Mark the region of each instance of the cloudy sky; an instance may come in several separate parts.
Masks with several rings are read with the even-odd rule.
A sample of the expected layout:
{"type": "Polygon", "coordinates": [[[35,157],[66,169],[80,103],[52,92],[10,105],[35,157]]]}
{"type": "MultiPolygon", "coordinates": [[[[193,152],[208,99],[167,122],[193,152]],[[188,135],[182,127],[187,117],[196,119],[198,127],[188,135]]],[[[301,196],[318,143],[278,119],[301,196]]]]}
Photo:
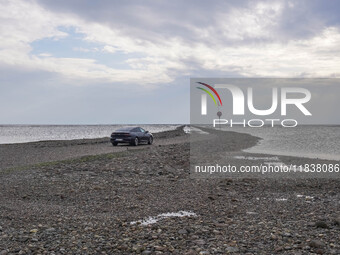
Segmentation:
{"type": "Polygon", "coordinates": [[[60,0],[0,0],[0,124],[105,124],[128,123],[189,123],[189,91],[190,77],[340,77],[340,56],[340,1],[323,0],[279,1],[193,1],[169,1],[60,0]]]}

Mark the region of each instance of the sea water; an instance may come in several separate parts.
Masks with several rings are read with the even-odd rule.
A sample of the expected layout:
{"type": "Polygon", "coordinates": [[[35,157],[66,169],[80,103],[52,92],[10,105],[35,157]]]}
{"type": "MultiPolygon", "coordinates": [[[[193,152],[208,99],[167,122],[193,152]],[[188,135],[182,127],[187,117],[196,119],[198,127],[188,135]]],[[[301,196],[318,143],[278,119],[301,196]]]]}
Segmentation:
{"type": "MultiPolygon", "coordinates": [[[[21,143],[37,141],[56,140],[62,140],[85,139],[108,137],[110,136],[112,132],[119,128],[134,125],[0,125],[0,144],[6,144],[21,143]]],[[[175,125],[171,124],[167,125],[163,124],[155,124],[153,125],[150,124],[146,125],[137,125],[153,133],[176,129],[180,125],[175,125]]]]}
{"type": "Polygon", "coordinates": [[[311,125],[302,125],[293,128],[273,127],[268,126],[259,128],[237,127],[227,128],[227,130],[243,133],[247,133],[262,138],[257,145],[244,151],[254,153],[261,153],[277,155],[282,155],[303,157],[336,160],[340,160],[340,126],[329,126],[321,125],[323,126],[311,125]]]}

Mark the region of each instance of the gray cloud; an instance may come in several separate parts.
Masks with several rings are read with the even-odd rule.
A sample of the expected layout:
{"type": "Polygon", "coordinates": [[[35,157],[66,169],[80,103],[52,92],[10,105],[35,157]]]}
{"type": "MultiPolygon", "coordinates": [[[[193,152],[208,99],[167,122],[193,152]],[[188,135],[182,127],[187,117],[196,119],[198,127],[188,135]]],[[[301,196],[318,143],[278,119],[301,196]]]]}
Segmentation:
{"type": "MultiPolygon", "coordinates": [[[[3,10],[1,22],[3,27],[0,34],[0,71],[1,75],[0,94],[0,123],[96,123],[129,122],[188,122],[189,77],[338,77],[340,74],[338,69],[340,44],[339,17],[338,12],[340,5],[339,1],[235,1],[178,1],[113,1],[109,0],[95,1],[88,0],[60,1],[47,0],[27,1],[22,2],[18,1],[10,7],[21,12],[21,16],[12,15],[10,10],[3,10]],[[47,52],[42,55],[32,55],[32,43],[47,38],[63,43],[62,38],[69,36],[61,27],[73,27],[80,39],[95,44],[96,51],[105,52],[115,58],[117,51],[121,54],[130,53],[124,63],[129,68],[123,69],[115,69],[102,63],[97,59],[68,57],[64,58],[55,57],[47,52]],[[136,109],[148,113],[141,118],[136,109]],[[125,114],[121,113],[122,104],[125,114]]],[[[74,49],[85,53],[92,51],[80,45],[74,45],[74,49]]]]}
{"type": "MultiPolygon", "coordinates": [[[[107,0],[94,2],[90,0],[84,1],[79,0],[73,1],[68,1],[38,0],[39,4],[51,11],[63,13],[69,12],[91,22],[105,23],[114,28],[119,29],[121,33],[129,34],[133,33],[136,37],[148,40],[165,40],[170,37],[180,37],[186,40],[195,41],[203,41],[210,43],[216,40],[233,43],[235,42],[222,33],[225,32],[219,26],[221,16],[227,17],[236,9],[240,10],[240,16],[232,18],[242,19],[248,12],[254,14],[254,7],[261,1],[203,1],[205,0],[197,1],[155,1],[151,0],[145,1],[113,1],[107,0]],[[199,30],[202,32],[209,30],[209,38],[205,38],[199,30]],[[199,28],[195,31],[193,28],[199,28]]],[[[313,36],[318,33],[327,26],[339,26],[339,20],[338,12],[340,5],[339,1],[312,1],[308,0],[296,1],[271,1],[267,0],[260,3],[274,6],[279,4],[282,9],[274,24],[270,24],[266,27],[270,30],[272,36],[271,40],[280,40],[285,41],[293,38],[298,39],[307,38],[313,36]]],[[[235,40],[239,43],[252,42],[257,42],[267,39],[260,36],[255,37],[245,35],[241,40],[235,40]]],[[[275,14],[275,8],[269,8],[258,15],[256,22],[261,22],[260,17],[264,18],[275,14]]],[[[249,26],[249,30],[253,29],[249,26]]]]}

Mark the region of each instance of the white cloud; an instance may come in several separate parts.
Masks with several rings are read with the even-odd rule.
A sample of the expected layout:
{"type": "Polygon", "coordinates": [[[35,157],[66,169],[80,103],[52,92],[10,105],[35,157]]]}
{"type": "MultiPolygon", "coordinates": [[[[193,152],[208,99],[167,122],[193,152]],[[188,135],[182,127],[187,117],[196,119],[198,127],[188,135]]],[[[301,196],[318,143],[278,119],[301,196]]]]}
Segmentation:
{"type": "Polygon", "coordinates": [[[58,25],[64,25],[68,23],[68,21],[64,19],[67,17],[58,17],[41,8],[35,4],[33,4],[29,1],[9,0],[1,0],[0,25],[0,38],[1,36],[0,47],[2,50],[10,48],[16,48],[20,50],[29,50],[28,44],[33,41],[45,38],[61,38],[67,36],[67,34],[57,29],[58,25]]]}
{"type": "MultiPolygon", "coordinates": [[[[77,19],[71,16],[51,13],[31,1],[16,1],[5,1],[1,2],[2,11],[0,13],[1,24],[0,41],[0,62],[13,67],[18,67],[33,70],[42,70],[62,74],[66,79],[80,80],[80,82],[88,82],[89,80],[111,82],[135,82],[146,81],[142,84],[167,82],[172,81],[166,73],[157,74],[152,70],[148,69],[132,70],[133,69],[122,70],[114,69],[98,63],[94,59],[72,58],[55,58],[48,54],[30,55],[32,49],[29,43],[45,38],[53,38],[57,39],[68,35],[57,29],[61,26],[76,27],[81,32],[83,27],[88,25],[85,21],[77,19]]],[[[106,26],[102,26],[95,24],[89,24],[91,28],[95,28],[102,27],[101,30],[110,31],[106,26]]],[[[87,51],[83,48],[76,48],[76,50],[87,51]]],[[[106,49],[113,48],[112,46],[107,46],[106,49]]],[[[112,35],[111,31],[108,35],[112,35]]],[[[157,70],[161,69],[157,67],[157,70]]]]}
{"type": "MultiPolygon", "coordinates": [[[[185,75],[189,76],[200,70],[227,72],[231,71],[246,76],[259,76],[282,77],[297,76],[318,77],[339,77],[338,64],[339,66],[340,34],[339,29],[335,27],[325,27],[322,33],[311,38],[299,39],[290,39],[285,42],[276,40],[278,33],[277,29],[285,7],[279,2],[259,2],[251,6],[221,10],[213,14],[214,18],[212,24],[202,27],[191,24],[182,24],[186,29],[190,28],[197,37],[186,37],[185,34],[166,38],[160,34],[153,34],[146,36],[141,36],[142,32],[138,33],[130,33],[120,29],[111,24],[87,21],[69,13],[62,14],[49,11],[31,1],[1,1],[0,24],[0,63],[10,66],[25,68],[31,70],[42,70],[59,74],[66,79],[78,81],[78,84],[101,81],[106,82],[123,82],[136,83],[146,86],[150,84],[167,83],[173,81],[176,77],[185,75]],[[114,59],[117,52],[137,55],[125,61],[131,69],[117,69],[101,64],[99,60],[74,58],[57,58],[46,54],[32,55],[31,43],[45,38],[60,39],[68,35],[64,32],[60,31],[60,27],[73,27],[76,31],[84,36],[84,40],[98,45],[97,49],[88,49],[75,46],[73,50],[93,53],[100,48],[104,52],[111,54],[114,59]]],[[[179,27],[181,23],[176,20],[162,20],[163,24],[172,23],[179,27]]],[[[149,25],[151,12],[146,21],[149,25]]],[[[293,4],[288,7],[293,8],[293,4]]]]}
{"type": "Polygon", "coordinates": [[[272,32],[275,28],[282,12],[283,8],[282,2],[272,2],[266,3],[260,2],[249,8],[239,8],[232,9],[229,13],[221,12],[216,15],[217,23],[225,38],[230,39],[243,40],[247,38],[258,38],[263,39],[272,38],[272,32]]]}
{"type": "Polygon", "coordinates": [[[117,49],[114,47],[107,45],[103,47],[102,51],[104,52],[113,53],[117,52],[117,49]]]}
{"type": "Polygon", "coordinates": [[[38,56],[43,57],[50,57],[53,55],[49,53],[41,53],[39,54],[38,55],[38,56]]]}

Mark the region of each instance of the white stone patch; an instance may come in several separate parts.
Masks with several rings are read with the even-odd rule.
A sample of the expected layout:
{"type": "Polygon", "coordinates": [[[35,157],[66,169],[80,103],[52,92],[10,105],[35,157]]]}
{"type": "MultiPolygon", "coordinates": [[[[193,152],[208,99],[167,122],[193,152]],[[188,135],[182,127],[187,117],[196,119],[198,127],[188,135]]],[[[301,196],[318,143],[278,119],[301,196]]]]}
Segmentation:
{"type": "Polygon", "coordinates": [[[195,133],[204,134],[209,134],[209,133],[202,130],[198,128],[194,127],[185,126],[184,128],[183,126],[183,131],[186,133],[197,132],[195,133]]]}
{"type": "Polygon", "coordinates": [[[300,198],[305,198],[307,200],[312,200],[315,198],[313,196],[309,196],[303,195],[298,194],[297,197],[300,198]]]}
{"type": "Polygon", "coordinates": [[[278,198],[274,200],[279,201],[284,201],[282,202],[289,200],[286,198],[278,198]]]}
{"type": "Polygon", "coordinates": [[[156,223],[160,220],[173,217],[191,217],[191,216],[195,217],[197,216],[196,213],[195,213],[188,211],[181,211],[177,212],[167,213],[160,214],[156,216],[152,216],[142,220],[134,221],[130,222],[131,225],[138,224],[144,225],[144,226],[156,223]]]}
{"type": "Polygon", "coordinates": [[[189,126],[185,126],[184,125],[183,130],[185,133],[190,133],[190,131],[191,131],[189,126]]]}

